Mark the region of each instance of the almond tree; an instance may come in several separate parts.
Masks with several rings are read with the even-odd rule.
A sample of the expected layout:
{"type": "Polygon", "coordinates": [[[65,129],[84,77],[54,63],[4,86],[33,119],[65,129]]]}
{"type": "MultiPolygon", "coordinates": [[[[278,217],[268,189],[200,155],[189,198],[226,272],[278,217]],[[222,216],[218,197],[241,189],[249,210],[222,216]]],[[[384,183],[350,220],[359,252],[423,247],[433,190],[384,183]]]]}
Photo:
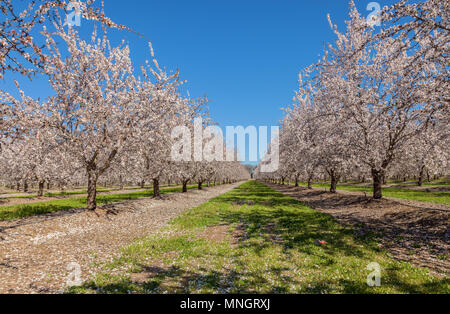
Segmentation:
{"type": "Polygon", "coordinates": [[[170,166],[170,153],[172,142],[170,137],[171,131],[178,123],[177,114],[184,111],[187,105],[184,100],[180,97],[178,90],[179,83],[178,71],[173,74],[168,74],[160,68],[154,57],[153,49],[150,49],[153,60],[154,68],[151,67],[147,61],[147,67],[142,67],[143,81],[139,83],[138,98],[140,105],[143,109],[138,115],[138,125],[135,131],[135,139],[133,143],[134,151],[141,157],[138,164],[141,171],[141,183],[148,179],[153,180],[153,189],[154,197],[160,197],[160,192],[159,187],[161,178],[167,173],[170,166]]]}
{"type": "MultiPolygon", "coordinates": [[[[409,47],[410,51],[414,56],[409,66],[414,67],[415,62],[430,62],[438,65],[441,69],[440,74],[435,78],[445,85],[446,78],[448,78],[448,51],[450,43],[450,5],[448,1],[444,0],[430,0],[414,2],[409,0],[402,0],[389,7],[385,7],[380,15],[383,27],[380,33],[375,36],[375,40],[383,39],[391,37],[397,37],[410,38],[416,45],[409,47]]],[[[402,53],[401,48],[392,55],[402,53]]]]}
{"type": "Polygon", "coordinates": [[[132,74],[132,68],[128,47],[122,46],[111,48],[109,42],[106,38],[98,39],[94,31],[90,44],[80,38],[74,29],[69,29],[66,33],[62,28],[57,26],[57,31],[53,36],[47,32],[47,48],[51,52],[45,70],[55,94],[42,109],[45,113],[45,124],[55,135],[56,139],[67,153],[73,157],[75,163],[80,163],[84,166],[88,179],[88,209],[96,210],[96,185],[99,178],[109,167],[118,154],[127,146],[128,142],[133,136],[138,123],[136,113],[141,111],[140,103],[136,101],[136,81],[132,74]],[[67,46],[69,56],[64,60],[54,40],[54,36],[61,38],[67,46]]]}
{"type": "Polygon", "coordinates": [[[441,172],[445,172],[449,163],[449,151],[448,147],[450,146],[449,138],[449,134],[446,127],[435,120],[430,124],[429,128],[413,139],[404,150],[399,161],[404,171],[403,174],[410,173],[418,178],[417,186],[422,186],[426,174],[429,179],[430,176],[441,172]]]}
{"type": "Polygon", "coordinates": [[[123,45],[113,48],[105,36],[99,39],[95,30],[90,42],[83,40],[74,29],[64,30],[61,24],[54,24],[56,31],[50,34],[45,27],[43,34],[46,39],[43,73],[48,76],[50,85],[55,93],[43,102],[26,97],[21,90],[21,99],[16,99],[7,93],[0,90],[0,162],[0,179],[10,184],[22,181],[25,189],[29,182],[38,183],[39,195],[43,195],[44,183],[56,182],[62,187],[69,185],[80,185],[87,178],[88,194],[87,209],[96,210],[97,184],[101,178],[107,183],[118,183],[122,188],[124,183],[147,179],[153,180],[155,196],[159,196],[159,180],[166,177],[178,178],[183,184],[183,192],[187,190],[187,181],[197,179],[200,184],[215,176],[229,182],[250,177],[241,164],[234,162],[220,163],[209,161],[189,161],[180,165],[169,159],[172,144],[171,129],[178,125],[191,125],[194,117],[202,117],[209,124],[209,119],[204,108],[206,101],[181,97],[178,88],[179,84],[178,72],[168,74],[159,67],[152,52],[153,65],[142,68],[142,80],[135,77],[127,46],[123,45]],[[62,46],[55,42],[62,39],[62,46]],[[59,47],[64,47],[68,50],[61,51],[59,47]]]}
{"type": "MultiPolygon", "coordinates": [[[[291,157],[294,161],[295,165],[294,167],[299,170],[300,175],[307,183],[308,190],[312,188],[312,180],[317,174],[320,165],[320,161],[318,157],[318,138],[317,134],[318,130],[315,124],[311,122],[310,123],[312,106],[311,99],[309,96],[308,88],[304,89],[302,87],[296,94],[294,107],[286,109],[286,118],[283,120],[282,133],[288,133],[288,135],[283,135],[284,138],[290,138],[290,143],[294,146],[290,149],[291,157]]],[[[283,146],[279,149],[284,149],[283,146]]]]}
{"type": "Polygon", "coordinates": [[[295,182],[295,186],[299,186],[299,179],[302,173],[301,162],[298,154],[297,154],[299,146],[292,133],[294,131],[289,127],[294,126],[288,118],[288,116],[286,116],[283,122],[283,127],[280,133],[280,163],[283,168],[285,168],[285,174],[289,179],[293,178],[295,182]]]}
{"type": "Polygon", "coordinates": [[[321,71],[328,74],[319,77],[329,97],[334,98],[342,113],[343,120],[351,124],[352,134],[349,147],[360,162],[371,168],[374,186],[374,199],[382,198],[381,188],[387,168],[395,161],[402,149],[408,142],[427,128],[433,115],[442,108],[442,100],[441,86],[436,81],[435,76],[439,74],[439,69],[428,63],[417,63],[415,67],[411,68],[413,56],[409,56],[406,52],[412,44],[408,38],[390,38],[366,44],[372,36],[373,31],[366,23],[353,6],[352,6],[346,34],[342,34],[334,27],[338,39],[335,46],[329,46],[330,56],[320,64],[321,71]],[[392,57],[392,53],[402,48],[405,52],[392,57]]]}
{"type": "MultiPolygon", "coordinates": [[[[335,191],[336,173],[354,171],[363,176],[369,169],[373,179],[375,200],[382,197],[381,188],[387,172],[400,163],[419,164],[419,179],[427,160],[448,160],[447,145],[449,108],[447,91],[450,87],[448,81],[448,60],[445,56],[449,41],[447,26],[448,20],[441,22],[448,14],[448,5],[440,1],[431,0],[424,4],[416,5],[403,2],[383,12],[383,21],[397,22],[396,18],[413,17],[404,24],[392,26],[378,33],[360,16],[352,2],[346,33],[340,33],[335,25],[330,22],[337,38],[335,45],[329,45],[321,61],[302,72],[299,91],[297,95],[298,104],[288,110],[283,125],[283,136],[290,140],[283,140],[281,151],[285,154],[290,151],[295,155],[295,149],[289,149],[291,139],[298,146],[296,160],[306,165],[322,166],[330,175],[332,183],[331,191],[335,191]]],[[[281,162],[290,163],[289,159],[284,156],[281,162]]],[[[265,176],[273,179],[273,173],[265,176]]]]}
{"type": "Polygon", "coordinates": [[[61,20],[60,11],[67,13],[67,8],[69,3],[73,4],[81,18],[100,22],[103,27],[122,29],[133,31],[127,27],[114,23],[111,19],[106,16],[102,6],[97,6],[94,0],[32,0],[27,2],[24,8],[20,1],[0,0],[0,78],[2,78],[6,71],[11,71],[18,72],[29,77],[45,68],[46,64],[46,59],[45,44],[37,34],[40,30],[38,27],[46,24],[46,22],[56,22],[61,20]]]}
{"type": "MultiPolygon", "coordinates": [[[[316,85],[312,86],[307,84],[303,86],[302,75],[300,78],[300,87],[296,97],[299,104],[296,111],[294,113],[303,115],[296,120],[304,122],[297,126],[297,130],[302,130],[307,137],[306,141],[310,142],[310,146],[306,149],[313,151],[314,164],[324,170],[331,180],[330,192],[336,193],[337,183],[344,174],[348,172],[353,162],[353,158],[347,148],[350,135],[349,123],[343,123],[342,111],[340,109],[339,105],[335,104],[335,99],[329,96],[326,86],[320,86],[321,81],[316,82],[316,85]]],[[[308,187],[311,188],[311,181],[308,177],[308,187]]]]}

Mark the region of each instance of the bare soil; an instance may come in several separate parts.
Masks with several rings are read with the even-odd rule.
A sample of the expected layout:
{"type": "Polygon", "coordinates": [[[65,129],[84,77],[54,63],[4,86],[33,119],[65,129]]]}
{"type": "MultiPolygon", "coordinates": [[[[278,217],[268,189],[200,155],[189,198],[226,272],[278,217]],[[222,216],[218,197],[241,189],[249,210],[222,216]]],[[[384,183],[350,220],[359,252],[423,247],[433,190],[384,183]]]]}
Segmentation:
{"type": "Polygon", "coordinates": [[[204,231],[197,234],[197,237],[200,238],[213,242],[221,242],[227,240],[228,236],[228,231],[230,227],[230,225],[223,224],[225,225],[212,226],[205,229],[204,231]]]}
{"type": "Polygon", "coordinates": [[[110,261],[120,252],[120,248],[128,245],[136,238],[147,236],[156,232],[173,218],[190,208],[197,206],[219,195],[227,192],[241,183],[205,188],[201,191],[191,190],[185,193],[164,194],[161,199],[146,198],[101,206],[99,210],[93,213],[80,209],[49,214],[8,222],[0,222],[0,293],[61,293],[66,286],[68,279],[73,279],[78,264],[80,268],[80,279],[84,281],[89,279],[100,270],[101,263],[110,261]]]}
{"type": "Polygon", "coordinates": [[[375,200],[360,193],[343,191],[333,194],[320,189],[309,190],[303,187],[269,184],[265,183],[270,187],[294,198],[321,212],[332,215],[340,224],[352,226],[355,230],[355,236],[362,237],[374,233],[381,238],[381,245],[385,247],[393,258],[409,262],[417,266],[426,267],[438,274],[448,276],[450,272],[449,250],[450,246],[450,208],[442,204],[435,204],[390,198],[389,199],[375,200]]]}

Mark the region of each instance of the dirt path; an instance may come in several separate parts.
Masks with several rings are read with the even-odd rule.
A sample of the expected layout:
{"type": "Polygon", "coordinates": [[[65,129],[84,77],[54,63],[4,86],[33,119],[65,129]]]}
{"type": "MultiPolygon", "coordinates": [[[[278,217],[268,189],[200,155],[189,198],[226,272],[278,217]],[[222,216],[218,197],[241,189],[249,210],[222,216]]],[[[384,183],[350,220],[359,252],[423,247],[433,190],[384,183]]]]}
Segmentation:
{"type": "Polygon", "coordinates": [[[309,190],[303,187],[277,185],[264,183],[276,190],[299,200],[317,210],[331,215],[341,223],[345,225],[351,225],[355,230],[355,237],[365,237],[370,232],[376,232],[381,238],[382,246],[388,249],[393,258],[406,261],[419,266],[427,267],[436,272],[442,274],[450,275],[450,262],[449,258],[450,246],[450,207],[440,204],[435,204],[395,199],[374,200],[359,193],[344,191],[340,191],[336,194],[332,194],[321,189],[315,189],[309,190]]]}
{"type": "Polygon", "coordinates": [[[197,206],[241,184],[236,184],[207,188],[202,191],[192,190],[185,194],[179,193],[167,194],[160,200],[147,198],[112,204],[103,207],[96,213],[88,213],[83,210],[75,210],[55,213],[8,222],[0,222],[0,293],[58,293],[62,292],[69,278],[76,279],[72,275],[76,274],[79,265],[81,274],[80,279],[85,280],[98,271],[98,263],[110,260],[118,253],[119,249],[129,244],[133,239],[151,234],[187,209],[197,206]]]}

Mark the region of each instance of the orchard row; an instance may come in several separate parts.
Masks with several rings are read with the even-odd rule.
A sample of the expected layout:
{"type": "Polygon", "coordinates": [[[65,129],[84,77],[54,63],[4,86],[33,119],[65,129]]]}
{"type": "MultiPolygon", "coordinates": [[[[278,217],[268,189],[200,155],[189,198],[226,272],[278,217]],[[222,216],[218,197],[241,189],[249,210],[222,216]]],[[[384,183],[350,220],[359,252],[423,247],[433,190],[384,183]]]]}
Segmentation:
{"type": "MultiPolygon", "coordinates": [[[[168,72],[160,67],[154,56],[153,49],[149,45],[152,62],[148,62],[138,70],[134,69],[129,47],[125,43],[113,48],[106,35],[99,36],[95,29],[90,40],[86,40],[73,28],[63,28],[62,23],[53,23],[51,32],[44,27],[45,48],[38,50],[43,60],[38,74],[47,78],[53,93],[43,101],[26,96],[17,83],[21,97],[16,97],[5,91],[0,91],[1,120],[0,131],[0,184],[26,188],[30,183],[39,186],[39,195],[43,194],[45,184],[64,186],[88,185],[88,209],[95,210],[98,180],[112,182],[118,185],[152,182],[155,196],[159,196],[160,181],[182,183],[184,192],[188,182],[197,182],[200,189],[204,182],[230,182],[246,179],[250,176],[246,168],[238,162],[176,161],[171,160],[171,152],[177,139],[170,136],[174,127],[185,126],[192,129],[195,118],[202,118],[204,128],[213,123],[209,117],[206,106],[207,100],[184,97],[180,90],[181,83],[178,72],[168,72]]],[[[224,154],[229,154],[229,148],[223,147],[224,154]]]]}
{"type": "MultiPolygon", "coordinates": [[[[345,32],[340,32],[330,19],[330,25],[337,38],[335,43],[328,45],[321,59],[300,73],[299,85],[294,104],[286,110],[278,140],[279,144],[280,166],[275,173],[262,173],[258,168],[255,175],[261,179],[281,181],[291,180],[308,182],[309,188],[314,179],[327,179],[331,181],[330,191],[335,193],[338,180],[352,180],[364,182],[368,178],[372,178],[375,199],[383,197],[381,187],[387,178],[405,179],[416,178],[421,186],[425,177],[436,176],[448,174],[450,101],[449,96],[449,62],[448,53],[450,46],[449,2],[442,0],[430,0],[423,2],[411,3],[403,1],[389,8],[385,8],[381,15],[382,29],[369,25],[365,18],[359,14],[353,4],[350,9],[350,15],[345,32]]],[[[279,149],[273,145],[271,149],[279,149]]]]}

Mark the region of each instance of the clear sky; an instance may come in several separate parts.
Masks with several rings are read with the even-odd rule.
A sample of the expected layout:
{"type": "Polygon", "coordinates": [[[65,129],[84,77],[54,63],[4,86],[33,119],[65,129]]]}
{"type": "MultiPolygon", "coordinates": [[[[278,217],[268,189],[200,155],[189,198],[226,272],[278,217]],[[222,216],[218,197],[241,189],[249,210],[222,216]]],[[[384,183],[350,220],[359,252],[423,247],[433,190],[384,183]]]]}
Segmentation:
{"type": "MultiPolygon", "coordinates": [[[[124,24],[148,37],[152,42],[159,64],[169,69],[179,69],[183,79],[188,81],[186,86],[192,96],[201,96],[206,94],[211,101],[210,110],[213,119],[223,127],[229,125],[265,125],[269,126],[278,124],[283,115],[281,108],[290,104],[296,88],[299,71],[317,60],[327,42],[335,39],[327,21],[327,13],[342,28],[348,13],[349,5],[347,0],[158,0],[105,0],[106,14],[119,24],[124,24]]],[[[130,44],[135,65],[141,65],[144,60],[150,58],[146,41],[125,31],[112,31],[112,37],[117,42],[123,38],[130,44]]],[[[46,82],[35,81],[20,83],[31,96],[45,98],[48,94],[46,82]]],[[[370,1],[355,1],[359,11],[365,15],[371,14],[366,9],[370,1]]],[[[0,85],[2,89],[11,90],[13,85],[10,74],[0,85]]],[[[81,22],[80,31],[90,30],[89,23],[81,22]]],[[[392,4],[392,1],[378,1],[381,6],[392,4]]]]}

